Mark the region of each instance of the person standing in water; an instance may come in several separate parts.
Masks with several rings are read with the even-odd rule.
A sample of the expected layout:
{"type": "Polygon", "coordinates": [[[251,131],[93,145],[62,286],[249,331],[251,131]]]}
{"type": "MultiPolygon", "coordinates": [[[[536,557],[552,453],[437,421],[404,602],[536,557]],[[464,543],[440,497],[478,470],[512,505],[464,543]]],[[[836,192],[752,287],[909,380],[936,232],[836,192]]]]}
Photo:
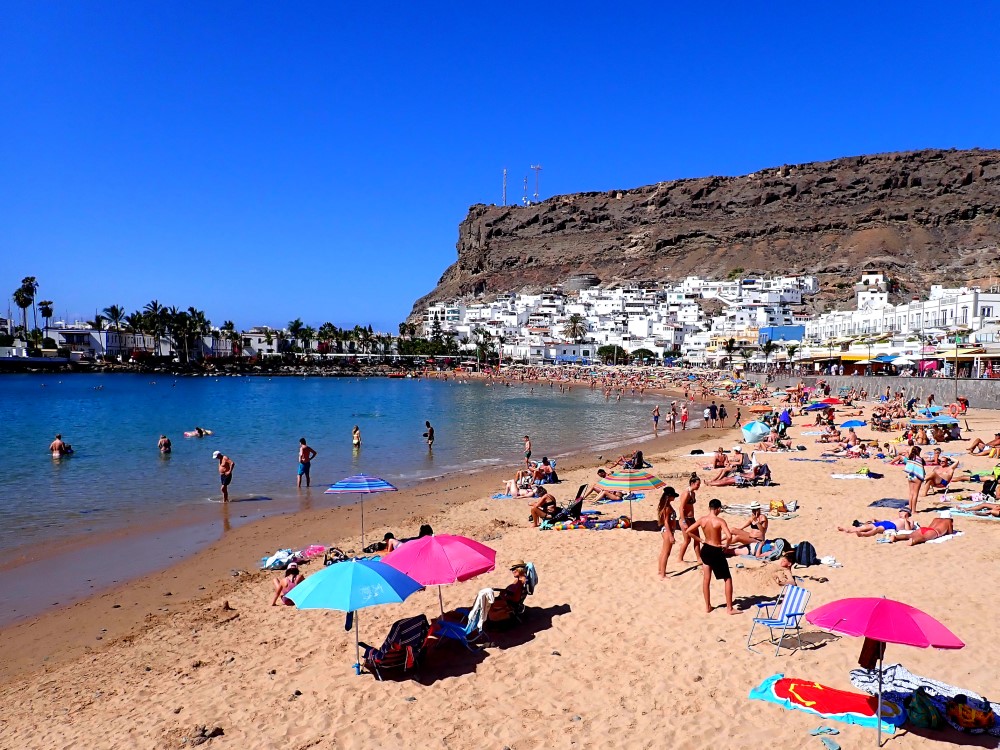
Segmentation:
{"type": "Polygon", "coordinates": [[[660,410],[659,405],[655,405],[652,414],[654,434],[658,434],[658,424],[660,416],[660,410]]]}
{"type": "Polygon", "coordinates": [[[234,461],[219,451],[214,451],[212,455],[218,461],[218,465],[223,502],[228,504],[229,500],[228,488],[231,482],[235,463],[234,461]]]}
{"type": "Polygon", "coordinates": [[[158,442],[158,447],[159,451],[163,454],[169,454],[172,450],[172,446],[171,442],[167,436],[162,433],[158,442]]]}
{"type": "Polygon", "coordinates": [[[434,429],[429,421],[425,421],[426,432],[422,435],[426,438],[429,449],[432,449],[435,437],[434,434],[434,429]]]}
{"type": "Polygon", "coordinates": [[[302,479],[305,477],[307,489],[311,484],[310,471],[311,465],[311,461],[318,453],[308,445],[304,437],[299,440],[298,459],[297,482],[297,487],[301,489],[302,479]]]}
{"type": "Polygon", "coordinates": [[[62,439],[61,434],[56,434],[55,438],[49,447],[50,453],[54,456],[60,456],[67,451],[67,446],[62,439]]]}
{"type": "Polygon", "coordinates": [[[352,445],[354,449],[360,448],[362,442],[361,437],[361,432],[359,426],[355,425],[352,432],[352,445]]]}
{"type": "Polygon", "coordinates": [[[524,435],[524,456],[527,468],[531,468],[530,460],[531,454],[531,443],[529,435],[524,435]]]}

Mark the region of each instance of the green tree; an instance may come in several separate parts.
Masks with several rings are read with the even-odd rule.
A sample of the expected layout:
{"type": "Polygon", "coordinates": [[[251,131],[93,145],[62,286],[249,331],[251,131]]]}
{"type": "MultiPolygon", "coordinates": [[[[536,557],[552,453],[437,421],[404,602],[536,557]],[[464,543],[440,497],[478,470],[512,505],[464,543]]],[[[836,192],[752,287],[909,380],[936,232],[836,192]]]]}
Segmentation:
{"type": "Polygon", "coordinates": [[[119,331],[126,314],[124,308],[118,305],[112,305],[105,308],[102,312],[105,318],[108,320],[110,328],[116,331],[119,331]]]}
{"type": "Polygon", "coordinates": [[[621,347],[617,345],[605,345],[598,348],[596,354],[605,364],[615,362],[619,364],[627,364],[628,360],[628,353],[621,347]]]}
{"type": "Polygon", "coordinates": [[[792,367],[794,360],[795,355],[799,349],[799,345],[793,344],[789,344],[785,347],[788,358],[789,366],[789,370],[792,367]]]}
{"type": "Polygon", "coordinates": [[[143,312],[146,317],[146,328],[154,337],[157,356],[161,356],[161,338],[164,334],[168,326],[177,315],[177,311],[175,307],[168,313],[167,309],[155,299],[144,305],[143,312]]]}
{"type": "Polygon", "coordinates": [[[43,300],[38,303],[39,311],[43,319],[44,335],[46,338],[50,320],[53,315],[53,307],[54,303],[50,300],[43,300]]]}
{"type": "Polygon", "coordinates": [[[301,333],[304,327],[304,324],[300,318],[296,318],[288,323],[287,330],[293,341],[293,348],[299,344],[301,333]]]}
{"type": "Polygon", "coordinates": [[[299,334],[301,340],[304,353],[309,354],[311,342],[316,339],[316,332],[314,328],[310,326],[303,326],[300,331],[299,334]]]}
{"type": "Polygon", "coordinates": [[[25,341],[28,341],[28,330],[26,313],[28,308],[33,304],[33,295],[23,284],[13,292],[12,298],[16,306],[21,309],[22,319],[22,330],[25,341]]]}
{"type": "Polygon", "coordinates": [[[769,338],[760,348],[764,356],[765,370],[767,369],[767,365],[771,355],[778,349],[778,345],[769,338]]]}
{"type": "Polygon", "coordinates": [[[564,331],[567,336],[577,343],[582,342],[588,332],[586,320],[582,315],[576,313],[569,315],[564,331]]]}
{"type": "Polygon", "coordinates": [[[640,348],[635,350],[629,355],[632,361],[644,362],[647,360],[656,360],[656,353],[646,348],[640,348]]]}
{"type": "Polygon", "coordinates": [[[726,358],[728,363],[731,364],[733,355],[737,349],[737,344],[735,338],[730,338],[724,342],[723,347],[726,353],[726,358]]]}

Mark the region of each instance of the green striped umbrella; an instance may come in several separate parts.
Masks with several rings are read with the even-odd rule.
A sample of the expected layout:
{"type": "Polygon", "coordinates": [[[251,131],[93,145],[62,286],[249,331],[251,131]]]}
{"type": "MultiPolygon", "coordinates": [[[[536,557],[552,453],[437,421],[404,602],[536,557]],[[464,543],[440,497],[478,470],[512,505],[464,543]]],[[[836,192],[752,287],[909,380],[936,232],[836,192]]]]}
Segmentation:
{"type": "MultiPolygon", "coordinates": [[[[633,470],[624,469],[613,472],[596,483],[599,488],[622,492],[628,494],[641,490],[652,490],[664,488],[665,484],[663,480],[644,469],[637,469],[633,470]]],[[[632,501],[630,498],[629,502],[630,510],[629,518],[631,525],[632,517],[632,501]]]]}

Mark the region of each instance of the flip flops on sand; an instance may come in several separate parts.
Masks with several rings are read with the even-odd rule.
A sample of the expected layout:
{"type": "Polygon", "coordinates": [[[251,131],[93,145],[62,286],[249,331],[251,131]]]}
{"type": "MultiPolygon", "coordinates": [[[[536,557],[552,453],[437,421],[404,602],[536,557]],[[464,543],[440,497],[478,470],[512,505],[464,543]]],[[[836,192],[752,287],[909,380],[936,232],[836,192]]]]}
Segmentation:
{"type": "Polygon", "coordinates": [[[829,735],[835,735],[839,734],[839,730],[834,728],[820,725],[822,726],[817,728],[810,731],[810,735],[814,736],[829,735]]]}

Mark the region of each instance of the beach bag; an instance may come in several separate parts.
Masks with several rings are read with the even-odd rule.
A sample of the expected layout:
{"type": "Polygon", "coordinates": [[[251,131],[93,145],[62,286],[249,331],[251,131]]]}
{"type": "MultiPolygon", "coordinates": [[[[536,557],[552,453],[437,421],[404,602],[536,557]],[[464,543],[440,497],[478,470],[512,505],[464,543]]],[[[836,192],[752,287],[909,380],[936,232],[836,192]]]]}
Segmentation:
{"type": "Polygon", "coordinates": [[[910,481],[918,480],[923,481],[925,478],[925,467],[920,463],[914,460],[907,459],[904,464],[904,471],[910,481]]]}
{"type": "Polygon", "coordinates": [[[944,720],[940,712],[927,695],[923,687],[918,687],[906,703],[908,720],[914,727],[929,729],[941,729],[944,724],[944,720]]]}
{"type": "Polygon", "coordinates": [[[774,515],[781,514],[787,512],[787,509],[783,501],[779,500],[771,500],[769,508],[770,514],[774,515]]]}
{"type": "Polygon", "coordinates": [[[814,546],[809,541],[801,541],[795,548],[795,563],[803,567],[807,567],[819,564],[818,556],[814,546]]]}
{"type": "Polygon", "coordinates": [[[993,727],[996,720],[996,716],[989,702],[984,699],[981,703],[977,701],[978,706],[969,702],[969,698],[963,694],[958,694],[947,701],[945,708],[946,714],[951,723],[961,731],[968,731],[972,733],[981,733],[993,727]]]}

